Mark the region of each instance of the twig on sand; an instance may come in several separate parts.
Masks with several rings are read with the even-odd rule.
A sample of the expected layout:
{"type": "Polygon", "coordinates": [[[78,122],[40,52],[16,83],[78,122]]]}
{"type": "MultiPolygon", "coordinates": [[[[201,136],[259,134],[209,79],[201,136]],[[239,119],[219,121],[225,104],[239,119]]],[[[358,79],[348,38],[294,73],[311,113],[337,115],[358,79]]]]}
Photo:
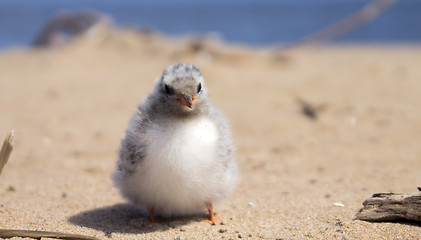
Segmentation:
{"type": "Polygon", "coordinates": [[[13,141],[14,133],[12,130],[6,137],[3,143],[0,153],[0,176],[3,169],[3,168],[7,162],[11,153],[13,149],[13,141]]]}
{"type": "Polygon", "coordinates": [[[76,239],[85,240],[98,240],[97,238],[93,237],[86,236],[74,234],[61,233],[57,232],[39,231],[23,230],[1,229],[0,230],[0,238],[4,238],[23,237],[40,239],[41,238],[55,238],[59,239],[78,240],[76,239]]]}
{"type": "Polygon", "coordinates": [[[296,99],[297,102],[300,106],[302,114],[312,120],[317,120],[317,119],[319,115],[322,110],[325,110],[326,106],[325,104],[317,104],[311,103],[308,101],[307,101],[300,98],[296,99]]]}

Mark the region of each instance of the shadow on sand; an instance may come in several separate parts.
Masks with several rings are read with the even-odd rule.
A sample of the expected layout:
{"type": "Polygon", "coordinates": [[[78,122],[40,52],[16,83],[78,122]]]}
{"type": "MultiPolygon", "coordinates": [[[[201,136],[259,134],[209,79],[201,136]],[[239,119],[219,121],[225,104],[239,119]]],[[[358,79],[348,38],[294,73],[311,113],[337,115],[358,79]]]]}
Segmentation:
{"type": "Polygon", "coordinates": [[[163,224],[150,224],[148,213],[142,209],[136,207],[136,206],[128,204],[116,204],[116,205],[95,209],[80,213],[69,218],[68,221],[73,224],[98,230],[103,232],[106,236],[111,237],[111,233],[124,233],[139,234],[151,232],[163,231],[182,226],[194,221],[200,221],[206,219],[204,215],[179,218],[164,219],[156,218],[159,222],[163,221],[163,224]]]}

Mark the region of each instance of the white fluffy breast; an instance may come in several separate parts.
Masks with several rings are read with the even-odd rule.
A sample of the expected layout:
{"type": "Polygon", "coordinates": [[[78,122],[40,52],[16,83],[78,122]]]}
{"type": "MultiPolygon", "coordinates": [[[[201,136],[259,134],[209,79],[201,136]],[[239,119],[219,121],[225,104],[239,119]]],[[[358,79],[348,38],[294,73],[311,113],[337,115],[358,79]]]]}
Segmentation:
{"type": "Polygon", "coordinates": [[[206,201],[213,201],[220,192],[221,184],[218,179],[222,173],[222,169],[217,160],[218,154],[217,144],[218,136],[218,130],[214,123],[209,119],[204,117],[185,121],[181,121],[176,123],[156,125],[147,132],[147,137],[150,147],[146,159],[139,167],[140,168],[135,177],[139,189],[141,202],[147,206],[155,206],[156,211],[162,215],[185,214],[195,213],[202,210],[206,201]]]}
{"type": "Polygon", "coordinates": [[[212,122],[207,118],[200,118],[196,120],[194,120],[186,124],[184,124],[184,127],[181,127],[180,130],[182,137],[183,138],[195,140],[200,142],[200,145],[204,145],[213,144],[217,141],[218,135],[217,129],[213,122],[212,122]]]}
{"type": "Polygon", "coordinates": [[[206,118],[199,118],[186,121],[182,121],[166,125],[157,125],[147,133],[147,138],[150,142],[150,150],[148,154],[155,161],[163,161],[167,163],[182,164],[193,164],[199,162],[203,163],[210,159],[216,150],[215,148],[218,135],[217,129],[213,122],[206,118]]]}

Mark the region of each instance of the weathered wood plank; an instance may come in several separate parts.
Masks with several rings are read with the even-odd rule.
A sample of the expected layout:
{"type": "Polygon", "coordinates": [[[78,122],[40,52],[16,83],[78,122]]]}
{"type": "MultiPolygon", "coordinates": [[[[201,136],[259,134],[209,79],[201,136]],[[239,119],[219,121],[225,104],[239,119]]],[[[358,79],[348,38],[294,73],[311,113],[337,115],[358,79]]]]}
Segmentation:
{"type": "Polygon", "coordinates": [[[392,193],[376,193],[370,198],[366,199],[363,203],[364,207],[356,214],[356,218],[360,220],[371,221],[392,221],[404,219],[409,220],[417,221],[421,221],[421,193],[410,194],[392,193]]]}
{"type": "Polygon", "coordinates": [[[76,240],[98,240],[98,239],[94,237],[86,236],[75,234],[71,234],[55,232],[43,231],[20,230],[4,229],[0,229],[0,238],[12,238],[16,237],[29,238],[41,239],[42,238],[55,238],[59,239],[76,240]]]}

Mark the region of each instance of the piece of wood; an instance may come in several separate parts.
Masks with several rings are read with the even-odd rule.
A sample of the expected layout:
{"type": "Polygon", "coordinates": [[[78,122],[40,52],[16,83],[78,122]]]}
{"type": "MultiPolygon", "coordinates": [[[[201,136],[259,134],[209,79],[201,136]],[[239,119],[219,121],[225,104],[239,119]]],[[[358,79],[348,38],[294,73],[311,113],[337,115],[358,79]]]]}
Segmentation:
{"type": "Polygon", "coordinates": [[[356,214],[356,218],[360,220],[371,221],[392,221],[405,219],[406,220],[421,221],[421,193],[410,194],[392,193],[376,193],[370,198],[366,199],[363,203],[364,207],[356,214]]]}
{"type": "Polygon", "coordinates": [[[12,130],[6,137],[3,143],[0,153],[0,176],[3,169],[3,168],[7,162],[11,153],[13,149],[13,141],[14,133],[12,130]]]}
{"type": "Polygon", "coordinates": [[[59,239],[78,240],[76,239],[83,240],[98,240],[97,238],[93,237],[74,234],[60,233],[56,232],[40,231],[24,230],[4,229],[0,229],[0,238],[12,238],[14,237],[31,238],[39,239],[44,238],[55,238],[59,239]]]}

